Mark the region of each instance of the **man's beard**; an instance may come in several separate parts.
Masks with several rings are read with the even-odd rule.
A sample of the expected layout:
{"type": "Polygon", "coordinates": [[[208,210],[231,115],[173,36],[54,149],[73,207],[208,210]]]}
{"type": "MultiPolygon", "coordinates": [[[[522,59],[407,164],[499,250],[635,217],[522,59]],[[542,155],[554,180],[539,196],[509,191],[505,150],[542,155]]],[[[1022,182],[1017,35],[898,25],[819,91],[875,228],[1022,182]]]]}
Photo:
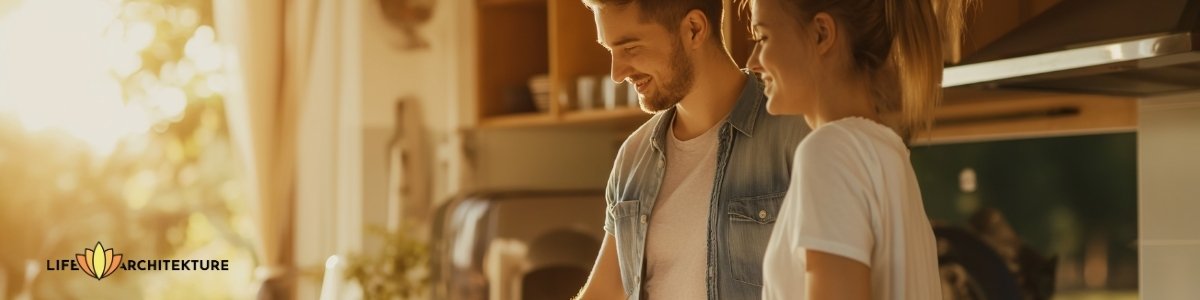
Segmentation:
{"type": "Polygon", "coordinates": [[[677,40],[675,46],[672,51],[668,67],[673,72],[670,74],[673,78],[660,78],[665,80],[661,88],[646,95],[641,95],[640,104],[642,110],[651,113],[656,113],[664,111],[672,107],[681,101],[689,92],[694,82],[694,65],[683,50],[682,42],[677,40]]]}

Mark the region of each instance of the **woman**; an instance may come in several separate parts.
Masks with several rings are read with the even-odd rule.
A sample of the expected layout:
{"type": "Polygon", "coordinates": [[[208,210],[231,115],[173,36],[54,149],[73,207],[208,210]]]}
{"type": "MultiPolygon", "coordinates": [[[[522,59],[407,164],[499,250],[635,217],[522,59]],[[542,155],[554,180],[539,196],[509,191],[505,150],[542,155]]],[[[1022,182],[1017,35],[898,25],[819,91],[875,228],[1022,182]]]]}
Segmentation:
{"type": "Polygon", "coordinates": [[[940,99],[943,55],[941,37],[960,34],[943,28],[960,28],[961,14],[967,0],[750,0],[752,28],[757,44],[750,60],[750,70],[762,74],[771,114],[803,115],[814,131],[797,147],[791,184],[764,258],[764,299],[941,299],[941,289],[938,274],[935,242],[905,145],[912,133],[929,127],[929,112],[940,99]]]}

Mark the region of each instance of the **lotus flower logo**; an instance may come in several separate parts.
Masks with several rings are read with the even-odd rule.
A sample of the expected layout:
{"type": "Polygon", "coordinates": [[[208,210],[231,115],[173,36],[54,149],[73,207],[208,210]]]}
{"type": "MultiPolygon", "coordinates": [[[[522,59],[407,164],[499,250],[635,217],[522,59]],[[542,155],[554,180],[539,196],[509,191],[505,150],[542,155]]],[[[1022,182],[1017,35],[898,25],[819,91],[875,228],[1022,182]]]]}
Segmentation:
{"type": "Polygon", "coordinates": [[[76,254],[76,260],[83,271],[90,276],[99,280],[112,274],[120,265],[122,258],[122,254],[114,254],[114,249],[105,249],[101,243],[97,242],[95,246],[95,250],[85,248],[84,254],[76,254]]]}

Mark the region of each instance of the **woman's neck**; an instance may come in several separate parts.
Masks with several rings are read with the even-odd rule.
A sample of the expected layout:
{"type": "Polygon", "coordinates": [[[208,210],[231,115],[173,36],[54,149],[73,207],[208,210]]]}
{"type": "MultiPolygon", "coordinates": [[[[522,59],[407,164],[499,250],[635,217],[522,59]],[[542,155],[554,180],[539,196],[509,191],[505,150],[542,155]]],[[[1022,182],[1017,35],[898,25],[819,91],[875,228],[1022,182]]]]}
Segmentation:
{"type": "Polygon", "coordinates": [[[833,84],[828,88],[823,88],[812,114],[804,116],[812,129],[818,128],[828,123],[849,117],[859,117],[879,122],[881,121],[874,104],[873,94],[866,80],[849,80],[839,84],[833,84]]]}

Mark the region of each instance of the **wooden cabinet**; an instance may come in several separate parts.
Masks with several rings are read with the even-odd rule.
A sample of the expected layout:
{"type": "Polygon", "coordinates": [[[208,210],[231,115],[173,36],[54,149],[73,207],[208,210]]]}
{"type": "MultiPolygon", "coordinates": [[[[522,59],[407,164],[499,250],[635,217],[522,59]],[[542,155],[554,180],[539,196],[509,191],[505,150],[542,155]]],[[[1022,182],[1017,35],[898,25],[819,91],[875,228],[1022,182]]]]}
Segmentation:
{"type": "MultiPolygon", "coordinates": [[[[478,56],[477,75],[477,124],[482,127],[556,126],[586,124],[609,124],[623,127],[636,126],[651,116],[632,106],[619,104],[615,109],[605,109],[602,104],[590,109],[577,109],[576,83],[579,76],[597,76],[601,80],[609,80],[610,54],[596,42],[596,34],[593,14],[579,0],[478,0],[476,7],[478,56]],[[529,87],[529,79],[542,74],[548,75],[549,89],[548,105],[543,110],[538,110],[529,87]]],[[[726,23],[723,29],[735,59],[743,66],[751,48],[745,20],[736,14],[736,4],[729,4],[727,0],[726,23]]],[[[595,102],[604,102],[598,97],[595,102]]]]}
{"type": "Polygon", "coordinates": [[[528,79],[536,75],[547,73],[549,69],[548,52],[549,48],[548,9],[545,1],[490,0],[479,2],[477,15],[478,63],[477,75],[478,83],[477,110],[480,124],[484,126],[487,122],[509,118],[514,118],[518,120],[534,120],[538,117],[546,117],[529,110],[532,104],[521,103],[527,95],[526,88],[528,79]]]}
{"type": "Polygon", "coordinates": [[[1038,15],[1063,0],[977,0],[975,7],[966,14],[966,32],[963,37],[961,49],[957,51],[953,50],[947,61],[956,62],[961,58],[970,58],[971,54],[1003,36],[1016,28],[1021,24],[1038,15]]]}
{"type": "Polygon", "coordinates": [[[932,129],[911,141],[916,144],[927,144],[968,142],[988,140],[1063,136],[1135,131],[1137,127],[1137,101],[1127,98],[1110,96],[1054,93],[1022,90],[991,90],[951,89],[946,91],[947,102],[937,108],[933,115],[934,123],[932,129]]]}

